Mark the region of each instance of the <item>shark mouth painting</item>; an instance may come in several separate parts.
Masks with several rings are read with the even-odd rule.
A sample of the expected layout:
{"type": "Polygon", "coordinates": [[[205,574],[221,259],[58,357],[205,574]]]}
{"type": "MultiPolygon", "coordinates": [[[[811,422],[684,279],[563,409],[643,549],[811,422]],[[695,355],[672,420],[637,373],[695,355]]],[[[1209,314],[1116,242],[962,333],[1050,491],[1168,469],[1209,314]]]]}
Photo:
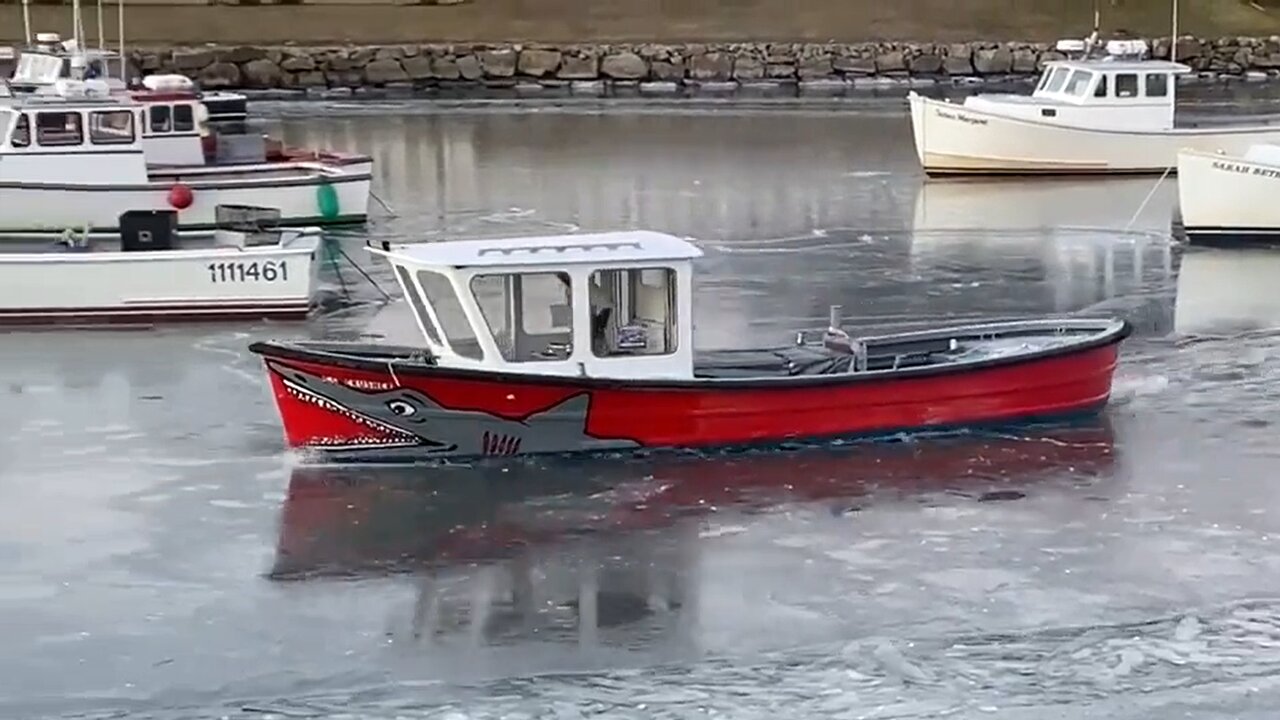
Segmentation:
{"type": "Polygon", "coordinates": [[[320,375],[270,359],[265,364],[291,402],[289,409],[280,406],[290,444],[330,452],[379,450],[426,456],[509,456],[522,454],[638,447],[638,443],[627,439],[599,439],[586,434],[590,395],[579,393],[521,419],[508,419],[487,412],[444,407],[420,390],[384,382],[344,380],[320,375]]]}
{"type": "Polygon", "coordinates": [[[315,388],[323,385],[334,385],[338,383],[326,383],[317,376],[270,361],[269,366],[282,383],[286,391],[295,399],[323,410],[346,418],[356,426],[355,432],[345,432],[338,436],[311,438],[307,445],[320,446],[330,450],[365,449],[421,448],[425,451],[447,453],[455,448],[412,433],[368,414],[357,412],[336,402],[315,388]]]}

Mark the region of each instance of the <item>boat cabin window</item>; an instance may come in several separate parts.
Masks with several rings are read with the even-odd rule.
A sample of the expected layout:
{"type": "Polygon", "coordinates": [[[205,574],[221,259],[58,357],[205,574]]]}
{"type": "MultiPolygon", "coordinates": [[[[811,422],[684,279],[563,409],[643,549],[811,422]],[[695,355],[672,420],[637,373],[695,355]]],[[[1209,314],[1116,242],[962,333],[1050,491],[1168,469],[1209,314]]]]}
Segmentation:
{"type": "Polygon", "coordinates": [[[149,125],[151,133],[167,133],[171,131],[172,125],[171,111],[169,106],[165,105],[151,105],[148,110],[149,114],[149,125]]]}
{"type": "Polygon", "coordinates": [[[72,111],[63,112],[40,112],[36,114],[36,139],[38,144],[42,146],[66,146],[81,145],[83,141],[82,115],[78,112],[72,111]]]}
{"type": "Polygon", "coordinates": [[[23,113],[19,113],[16,118],[13,129],[10,135],[10,143],[13,148],[22,148],[29,147],[30,143],[30,127],[27,115],[23,113]]]}
{"type": "Polygon", "coordinates": [[[592,274],[589,286],[592,350],[599,357],[626,355],[657,355],[670,354],[676,352],[677,285],[676,272],[669,267],[599,270],[592,274]]]}
{"type": "Polygon", "coordinates": [[[1099,98],[1104,98],[1108,96],[1109,75],[1105,74],[1098,74],[1098,80],[1094,91],[1093,96],[1099,98]]]}
{"type": "Polygon", "coordinates": [[[1166,97],[1168,90],[1168,75],[1163,73],[1150,73],[1145,75],[1145,95],[1148,97],[1166,97]]]}
{"type": "Polygon", "coordinates": [[[1065,83],[1070,72],[1069,68],[1061,67],[1055,67],[1044,88],[1046,92],[1054,93],[1059,91],[1065,83]]]}
{"type": "Polygon", "coordinates": [[[395,272],[412,310],[424,332],[431,341],[437,345],[442,344],[440,334],[427,311],[421,296],[417,291],[408,270],[401,266],[395,266],[395,272]]]}
{"type": "Polygon", "coordinates": [[[173,128],[174,132],[189,132],[194,131],[195,127],[194,111],[192,106],[187,104],[173,105],[173,128]]]}
{"type": "Polygon", "coordinates": [[[96,145],[111,144],[129,144],[135,142],[134,117],[133,112],[129,110],[115,110],[111,111],[95,111],[90,114],[89,133],[91,143],[96,145]]]}
{"type": "Polygon", "coordinates": [[[1074,96],[1084,96],[1088,90],[1093,74],[1084,70],[1074,70],[1071,75],[1063,90],[1063,94],[1074,96]]]}
{"type": "Polygon", "coordinates": [[[1115,75],[1115,97],[1137,97],[1138,83],[1136,74],[1128,73],[1124,73],[1115,75]]]}
{"type": "Polygon", "coordinates": [[[568,359],[572,351],[571,281],[568,274],[558,272],[479,274],[471,279],[471,289],[491,334],[503,358],[509,362],[519,362],[568,359]]]}
{"type": "Polygon", "coordinates": [[[451,349],[460,356],[478,360],[483,360],[483,351],[450,279],[443,274],[426,270],[418,270],[417,277],[426,299],[431,306],[439,320],[445,339],[451,349]]]}

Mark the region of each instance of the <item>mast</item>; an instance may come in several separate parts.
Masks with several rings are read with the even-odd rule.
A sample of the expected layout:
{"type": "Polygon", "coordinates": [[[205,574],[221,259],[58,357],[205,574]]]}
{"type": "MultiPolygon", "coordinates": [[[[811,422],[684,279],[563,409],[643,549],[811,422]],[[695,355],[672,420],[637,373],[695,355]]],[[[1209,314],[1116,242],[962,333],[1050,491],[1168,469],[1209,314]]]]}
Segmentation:
{"type": "Polygon", "coordinates": [[[104,49],[105,42],[104,37],[103,4],[103,0],[97,0],[97,22],[98,48],[100,52],[104,49]]]}
{"type": "Polygon", "coordinates": [[[1178,8],[1179,4],[1178,0],[1172,0],[1171,40],[1170,57],[1170,62],[1176,62],[1176,45],[1178,37],[1178,8]]]}
{"type": "Polygon", "coordinates": [[[120,79],[128,87],[128,81],[126,69],[124,30],[124,0],[117,0],[118,18],[118,35],[119,53],[120,79]]]}
{"type": "Polygon", "coordinates": [[[22,0],[22,7],[25,41],[28,47],[32,42],[32,38],[30,22],[30,0],[22,0]]]}

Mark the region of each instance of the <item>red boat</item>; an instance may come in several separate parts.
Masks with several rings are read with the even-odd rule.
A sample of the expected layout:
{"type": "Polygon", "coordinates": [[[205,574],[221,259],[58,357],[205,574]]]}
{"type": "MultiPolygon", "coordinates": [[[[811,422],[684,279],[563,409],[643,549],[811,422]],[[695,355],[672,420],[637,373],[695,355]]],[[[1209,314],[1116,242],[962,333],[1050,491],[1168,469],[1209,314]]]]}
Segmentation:
{"type": "Polygon", "coordinates": [[[1002,322],[852,339],[840,329],[837,308],[821,339],[799,335],[792,346],[695,354],[692,329],[692,262],[702,251],[682,239],[651,231],[372,246],[368,249],[391,263],[422,333],[423,347],[323,342],[257,342],[249,348],[264,358],[288,446],[351,459],[417,459],[754,445],[1046,421],[1097,412],[1108,402],[1120,344],[1132,330],[1120,319],[1060,319],[1002,322]]]}

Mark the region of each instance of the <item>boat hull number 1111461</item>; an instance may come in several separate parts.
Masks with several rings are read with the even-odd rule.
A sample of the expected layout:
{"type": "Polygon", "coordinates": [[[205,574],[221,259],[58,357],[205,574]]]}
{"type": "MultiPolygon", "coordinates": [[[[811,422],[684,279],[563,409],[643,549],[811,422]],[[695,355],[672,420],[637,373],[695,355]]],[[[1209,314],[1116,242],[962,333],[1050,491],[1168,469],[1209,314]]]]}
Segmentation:
{"type": "Polygon", "coordinates": [[[211,283],[277,282],[284,282],[288,280],[287,260],[273,261],[262,261],[241,262],[237,261],[209,263],[206,267],[209,273],[211,283]]]}

